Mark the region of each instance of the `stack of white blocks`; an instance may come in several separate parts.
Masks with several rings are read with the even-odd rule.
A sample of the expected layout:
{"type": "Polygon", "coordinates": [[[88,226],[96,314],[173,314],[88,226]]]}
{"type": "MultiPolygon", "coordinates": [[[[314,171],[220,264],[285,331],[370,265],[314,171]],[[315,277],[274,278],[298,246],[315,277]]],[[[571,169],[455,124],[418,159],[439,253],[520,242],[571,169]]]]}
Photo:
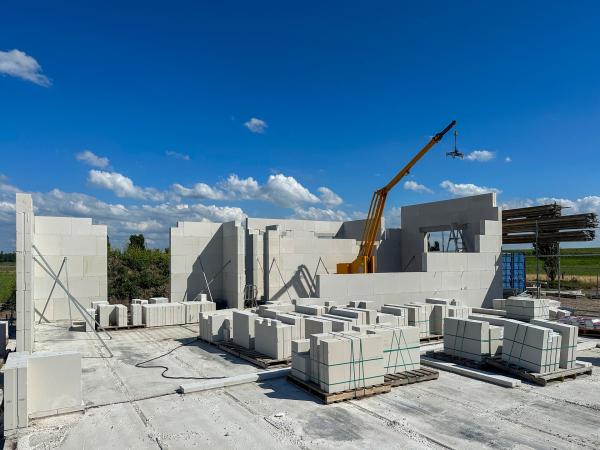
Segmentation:
{"type": "Polygon", "coordinates": [[[132,299],[131,302],[131,304],[147,304],[149,303],[148,300],[144,299],[132,299]]]}
{"type": "Polygon", "coordinates": [[[181,303],[166,303],[145,304],[142,305],[142,322],[147,327],[167,326],[176,325],[182,325],[186,323],[186,307],[181,303]]]}
{"type": "Polygon", "coordinates": [[[200,338],[208,342],[217,342],[228,341],[232,336],[232,324],[233,312],[238,310],[236,309],[225,309],[223,310],[201,312],[199,318],[199,334],[200,338]]]}
{"type": "Polygon", "coordinates": [[[444,352],[450,355],[479,362],[483,361],[485,357],[490,355],[490,339],[489,323],[485,322],[467,319],[446,318],[444,321],[444,352]]]}
{"type": "Polygon", "coordinates": [[[532,320],[531,324],[551,329],[561,335],[561,341],[559,365],[560,368],[569,369],[576,367],[576,356],[578,333],[578,327],[570,325],[542,320],[532,320]]]}
{"type": "Polygon", "coordinates": [[[383,383],[385,374],[383,352],[383,337],[375,334],[361,335],[357,333],[344,333],[335,335],[327,334],[310,336],[311,349],[309,353],[311,358],[311,380],[325,392],[332,393],[348,390],[364,388],[383,383]]]}
{"type": "Polygon", "coordinates": [[[415,327],[408,326],[402,327],[394,327],[373,325],[366,328],[366,334],[375,334],[381,336],[383,340],[383,353],[385,374],[391,374],[420,369],[420,345],[419,330],[415,327]]]}
{"type": "MultiPolygon", "coordinates": [[[[376,320],[376,324],[383,324],[391,326],[408,326],[408,315],[397,315],[385,313],[377,313],[376,320]]],[[[404,309],[400,311],[405,311],[404,309]]]]}
{"type": "Polygon", "coordinates": [[[254,349],[255,343],[255,320],[259,318],[259,315],[246,311],[236,311],[238,310],[232,312],[232,328],[233,342],[247,349],[254,349]]]}
{"type": "Polygon", "coordinates": [[[139,326],[143,324],[142,319],[142,303],[131,303],[130,305],[131,319],[131,325],[135,326],[139,326]]]}
{"type": "Polygon", "coordinates": [[[216,303],[212,302],[204,301],[187,301],[185,302],[181,302],[185,307],[186,324],[198,323],[199,319],[199,315],[201,312],[214,311],[216,310],[216,303]]]}
{"type": "Polygon", "coordinates": [[[536,319],[547,320],[549,317],[549,303],[548,299],[541,298],[539,299],[520,297],[509,297],[505,303],[506,313],[508,318],[517,320],[528,321],[536,319]]]}
{"type": "Polygon", "coordinates": [[[490,348],[489,353],[491,357],[497,357],[501,356],[502,352],[503,332],[504,330],[503,326],[489,325],[489,344],[490,348]]]}
{"type": "Polygon", "coordinates": [[[278,320],[259,318],[254,321],[255,331],[255,350],[258,352],[277,360],[284,359],[291,357],[291,346],[293,326],[285,324],[278,320]]]}
{"type": "Polygon", "coordinates": [[[504,334],[502,352],[502,359],[510,364],[514,364],[527,370],[537,373],[549,373],[558,370],[560,361],[561,335],[549,329],[535,325],[527,324],[513,320],[506,320],[504,327],[504,334]]]}
{"type": "Polygon", "coordinates": [[[115,304],[110,318],[111,325],[118,327],[127,327],[127,306],[120,304],[115,304]]]}

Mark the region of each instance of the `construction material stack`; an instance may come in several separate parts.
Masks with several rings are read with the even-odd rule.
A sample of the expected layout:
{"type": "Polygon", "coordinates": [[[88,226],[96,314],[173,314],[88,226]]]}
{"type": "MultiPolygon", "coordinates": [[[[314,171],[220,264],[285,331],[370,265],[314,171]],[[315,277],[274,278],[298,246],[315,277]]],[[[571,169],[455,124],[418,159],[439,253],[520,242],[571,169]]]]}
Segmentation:
{"type": "Polygon", "coordinates": [[[549,317],[549,300],[544,298],[510,297],[505,301],[506,314],[509,319],[514,319],[528,322],[535,319],[542,320],[547,320],[549,317]]]}
{"type": "Polygon", "coordinates": [[[483,362],[486,357],[490,355],[490,335],[489,324],[486,322],[467,319],[446,318],[444,326],[444,352],[449,355],[479,362],[483,362]]]}
{"type": "Polygon", "coordinates": [[[504,327],[504,333],[502,351],[502,360],[510,364],[513,364],[529,371],[536,373],[550,373],[558,370],[560,361],[560,352],[562,340],[561,335],[552,331],[551,329],[535,325],[527,324],[513,320],[506,320],[504,327]]]}

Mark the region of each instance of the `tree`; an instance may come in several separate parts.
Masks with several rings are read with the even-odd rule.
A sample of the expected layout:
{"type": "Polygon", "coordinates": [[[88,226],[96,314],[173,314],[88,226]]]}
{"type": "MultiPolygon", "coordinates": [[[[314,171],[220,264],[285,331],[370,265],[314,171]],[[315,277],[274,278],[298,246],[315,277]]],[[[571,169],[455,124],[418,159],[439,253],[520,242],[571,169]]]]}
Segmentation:
{"type": "MultiPolygon", "coordinates": [[[[559,243],[555,241],[550,242],[542,242],[537,244],[537,252],[540,258],[543,263],[543,268],[550,282],[554,282],[558,275],[559,257],[557,256],[559,249],[559,243]]],[[[534,249],[536,248],[536,244],[534,244],[534,249]]]]}
{"type": "Polygon", "coordinates": [[[128,248],[134,248],[145,249],[145,239],[142,233],[138,235],[130,235],[129,240],[129,244],[128,248]]]}

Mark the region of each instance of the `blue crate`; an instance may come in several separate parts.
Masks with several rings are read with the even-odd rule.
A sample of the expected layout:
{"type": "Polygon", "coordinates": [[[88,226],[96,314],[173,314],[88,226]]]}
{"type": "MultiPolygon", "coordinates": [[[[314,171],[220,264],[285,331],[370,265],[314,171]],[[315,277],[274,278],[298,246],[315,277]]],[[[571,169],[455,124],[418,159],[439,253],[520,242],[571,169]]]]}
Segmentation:
{"type": "Polygon", "coordinates": [[[525,253],[502,253],[503,289],[512,290],[519,293],[525,291],[526,283],[525,260],[525,253]]]}

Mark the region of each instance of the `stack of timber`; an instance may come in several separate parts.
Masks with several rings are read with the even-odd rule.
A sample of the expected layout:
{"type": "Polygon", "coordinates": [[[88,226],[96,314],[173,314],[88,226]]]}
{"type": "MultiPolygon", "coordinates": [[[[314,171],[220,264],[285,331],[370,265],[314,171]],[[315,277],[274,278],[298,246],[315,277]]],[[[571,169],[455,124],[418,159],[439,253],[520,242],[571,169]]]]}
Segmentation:
{"type": "Polygon", "coordinates": [[[568,215],[562,216],[562,206],[557,204],[552,204],[525,208],[503,210],[502,216],[503,244],[523,244],[539,242],[570,242],[591,241],[596,237],[594,229],[598,227],[598,219],[596,213],[591,213],[568,215]]]}

